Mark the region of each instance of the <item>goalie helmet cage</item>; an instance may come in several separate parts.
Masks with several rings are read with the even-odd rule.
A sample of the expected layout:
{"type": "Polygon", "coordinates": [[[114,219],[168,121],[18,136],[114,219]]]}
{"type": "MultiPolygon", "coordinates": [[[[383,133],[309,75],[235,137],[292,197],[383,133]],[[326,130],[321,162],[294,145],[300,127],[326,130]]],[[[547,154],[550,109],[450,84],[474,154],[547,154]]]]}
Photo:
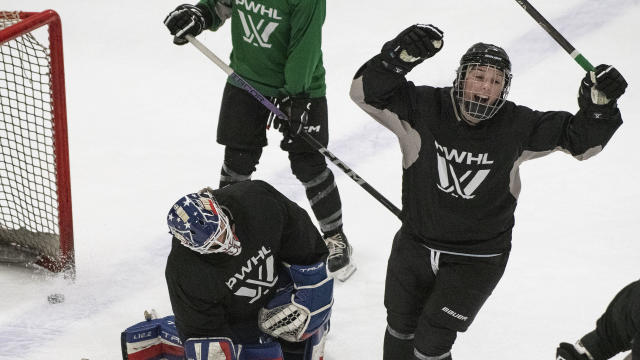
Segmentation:
{"type": "MultiPolygon", "coordinates": [[[[25,257],[52,271],[75,271],[66,114],[61,22],[57,13],[51,9],[41,12],[0,11],[0,243],[8,254],[30,254],[25,257]]],[[[16,261],[9,255],[4,257],[2,261],[16,261]]]]}

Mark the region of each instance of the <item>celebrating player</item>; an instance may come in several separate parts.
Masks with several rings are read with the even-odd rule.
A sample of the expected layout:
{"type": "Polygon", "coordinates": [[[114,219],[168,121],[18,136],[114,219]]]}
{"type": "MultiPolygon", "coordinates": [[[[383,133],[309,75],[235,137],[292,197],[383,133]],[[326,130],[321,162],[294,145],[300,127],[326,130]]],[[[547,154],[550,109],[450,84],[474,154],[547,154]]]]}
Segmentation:
{"type": "Polygon", "coordinates": [[[601,65],[585,76],[580,85],[578,99],[579,111],[574,114],[562,111],[535,111],[506,100],[512,78],[510,59],[501,47],[484,43],[476,43],[463,55],[452,87],[417,86],[406,80],[405,74],[443,48],[443,31],[432,25],[413,25],[385,44],[380,52],[359,69],[352,84],[351,97],[361,108],[398,137],[403,154],[402,226],[395,237],[388,263],[385,291],[385,304],[387,311],[387,328],[384,341],[384,359],[451,359],[451,350],[458,332],[466,330],[501,278],[510,252],[514,214],[520,189],[519,166],[523,161],[543,156],[557,150],[568,152],[580,161],[600,152],[622,122],[616,101],[625,91],[627,83],[616,69],[608,65],[601,65]]]}

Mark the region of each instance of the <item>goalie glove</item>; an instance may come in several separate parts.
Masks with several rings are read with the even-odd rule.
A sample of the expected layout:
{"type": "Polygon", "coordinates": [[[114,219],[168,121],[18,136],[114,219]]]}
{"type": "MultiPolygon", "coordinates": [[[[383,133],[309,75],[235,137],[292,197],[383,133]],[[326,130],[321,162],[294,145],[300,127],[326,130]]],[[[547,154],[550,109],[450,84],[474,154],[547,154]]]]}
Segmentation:
{"type": "Polygon", "coordinates": [[[333,302],[333,279],[328,278],[325,263],[321,262],[313,265],[306,266],[285,264],[285,272],[292,281],[284,287],[278,288],[274,297],[259,313],[258,325],[264,333],[292,342],[302,341],[310,337],[328,322],[333,302]]]}

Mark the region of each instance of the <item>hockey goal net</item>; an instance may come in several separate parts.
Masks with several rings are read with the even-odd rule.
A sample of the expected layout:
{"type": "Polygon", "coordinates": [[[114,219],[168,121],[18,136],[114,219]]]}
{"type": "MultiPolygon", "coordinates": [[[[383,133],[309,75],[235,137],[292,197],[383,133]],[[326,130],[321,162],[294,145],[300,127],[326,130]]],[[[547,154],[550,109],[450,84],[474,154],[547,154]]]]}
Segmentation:
{"type": "Polygon", "coordinates": [[[60,271],[74,268],[73,236],[67,136],[65,93],[61,28],[59,15],[50,9],[41,13],[0,11],[0,262],[35,262],[51,271],[60,271]]]}

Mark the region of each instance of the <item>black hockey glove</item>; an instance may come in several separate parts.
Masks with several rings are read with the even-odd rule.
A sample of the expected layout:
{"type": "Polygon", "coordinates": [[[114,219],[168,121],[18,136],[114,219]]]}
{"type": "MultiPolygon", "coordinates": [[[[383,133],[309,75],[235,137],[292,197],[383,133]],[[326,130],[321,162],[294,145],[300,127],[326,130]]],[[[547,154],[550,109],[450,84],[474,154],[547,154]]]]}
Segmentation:
{"type": "Polygon", "coordinates": [[[584,354],[579,353],[575,347],[571,344],[564,342],[560,344],[558,348],[557,347],[556,358],[558,360],[590,360],[588,356],[584,354]]]}
{"type": "Polygon", "coordinates": [[[384,67],[396,73],[404,75],[426,59],[431,57],[437,53],[443,46],[443,32],[433,25],[415,24],[404,30],[394,39],[384,44],[381,53],[384,67]]]}
{"type": "Polygon", "coordinates": [[[615,102],[625,91],[628,84],[622,75],[613,66],[602,64],[596,67],[594,71],[587,72],[581,83],[579,91],[579,105],[582,107],[591,103],[599,105],[603,105],[607,104],[611,101],[615,102]]]}
{"type": "Polygon", "coordinates": [[[309,112],[311,109],[311,100],[305,95],[300,95],[296,96],[287,96],[279,101],[279,107],[287,116],[289,120],[283,120],[277,117],[273,119],[275,129],[277,129],[284,134],[291,137],[296,137],[303,131],[308,122],[309,112]]]}
{"type": "Polygon", "coordinates": [[[164,23],[174,37],[173,42],[178,45],[182,45],[189,42],[183,37],[188,34],[195,37],[211,25],[213,21],[212,16],[208,10],[203,5],[197,4],[199,5],[181,4],[165,18],[164,23]]]}

